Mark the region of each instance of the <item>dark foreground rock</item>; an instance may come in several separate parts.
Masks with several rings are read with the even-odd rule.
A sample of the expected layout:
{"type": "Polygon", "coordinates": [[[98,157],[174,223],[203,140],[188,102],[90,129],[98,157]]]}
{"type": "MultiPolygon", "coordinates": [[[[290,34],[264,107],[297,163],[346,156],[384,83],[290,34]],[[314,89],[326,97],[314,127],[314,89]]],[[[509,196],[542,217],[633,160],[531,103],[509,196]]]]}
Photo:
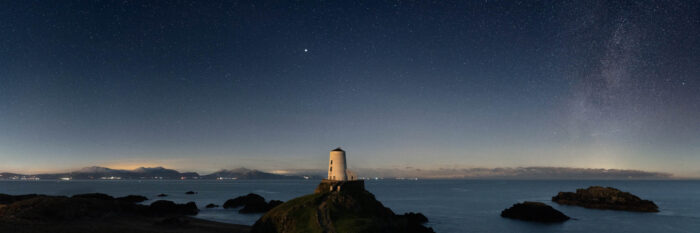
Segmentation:
{"type": "Polygon", "coordinates": [[[515,204],[511,207],[502,211],[501,213],[501,217],[511,218],[516,219],[528,221],[543,222],[563,222],[569,220],[570,218],[561,212],[555,209],[550,206],[540,202],[524,202],[515,204]]]}
{"type": "Polygon", "coordinates": [[[198,193],[193,191],[192,191],[188,191],[184,194],[189,195],[193,195],[198,193]]]}
{"type": "Polygon", "coordinates": [[[399,215],[394,214],[391,210],[375,199],[374,195],[364,189],[363,181],[350,181],[343,183],[323,181],[319,186],[316,193],[296,198],[280,205],[266,213],[255,223],[251,232],[260,233],[332,232],[354,233],[359,232],[373,233],[386,232],[430,233],[435,231],[422,225],[422,219],[417,214],[399,215]]]}
{"type": "Polygon", "coordinates": [[[4,205],[12,203],[18,201],[29,199],[37,197],[44,197],[45,195],[32,194],[18,195],[14,195],[0,194],[0,205],[4,205]]]}
{"type": "Polygon", "coordinates": [[[108,216],[130,216],[153,217],[163,217],[193,215],[197,214],[198,210],[194,202],[183,204],[177,204],[171,201],[160,200],[153,203],[149,206],[139,205],[132,202],[113,197],[103,194],[81,194],[70,197],[60,196],[38,196],[33,198],[16,201],[0,207],[0,217],[9,217],[28,220],[40,220],[44,219],[53,220],[68,220],[86,218],[100,218],[108,216]]]}
{"type": "Polygon", "coordinates": [[[158,195],[156,196],[158,197],[166,197],[169,195],[162,193],[158,195]]]}
{"type": "Polygon", "coordinates": [[[262,196],[252,193],[251,193],[244,196],[240,196],[233,199],[229,199],[224,203],[223,207],[227,209],[232,208],[237,208],[242,206],[244,207],[238,211],[241,213],[264,213],[281,204],[282,202],[278,200],[273,200],[268,203],[262,196]]]}
{"type": "Polygon", "coordinates": [[[161,200],[157,200],[159,201],[154,202],[150,205],[148,210],[150,214],[161,216],[166,215],[196,215],[199,211],[199,210],[194,202],[189,202],[185,204],[177,204],[171,201],[161,200]]]}
{"type": "Polygon", "coordinates": [[[88,198],[93,199],[108,200],[112,200],[115,198],[111,196],[106,194],[100,193],[87,193],[85,194],[77,194],[72,196],[72,198],[88,198]]]}
{"type": "Polygon", "coordinates": [[[187,233],[210,232],[248,232],[250,227],[239,225],[219,223],[192,218],[186,215],[196,214],[196,207],[195,203],[177,204],[168,201],[156,202],[149,206],[140,205],[126,199],[114,198],[105,194],[77,194],[71,197],[59,196],[27,195],[14,196],[10,195],[0,195],[4,204],[0,204],[0,232],[32,233],[37,232],[50,232],[54,233],[69,232],[75,233],[94,232],[106,233],[119,232],[134,232],[138,233],[151,232],[176,232],[187,233]]]}
{"type": "Polygon", "coordinates": [[[619,210],[643,212],[659,212],[657,205],[651,201],[642,199],[627,192],[624,192],[614,188],[608,187],[592,186],[586,189],[577,189],[575,193],[571,192],[559,192],[557,196],[552,197],[552,201],[560,204],[581,206],[587,208],[600,209],[619,210]]]}
{"type": "Polygon", "coordinates": [[[223,207],[228,209],[229,208],[235,208],[243,206],[251,203],[255,204],[263,202],[265,202],[265,200],[262,196],[252,193],[246,195],[237,197],[236,198],[227,200],[224,204],[223,207]]]}
{"type": "Polygon", "coordinates": [[[147,200],[149,199],[144,196],[136,195],[127,195],[129,196],[119,197],[115,199],[119,200],[132,203],[139,203],[147,200]]]}
{"type": "Polygon", "coordinates": [[[190,219],[185,217],[179,216],[175,217],[167,217],[155,223],[161,225],[173,226],[184,227],[188,225],[190,221],[188,220],[190,219]]]}
{"type": "Polygon", "coordinates": [[[212,203],[209,204],[204,207],[209,208],[217,208],[220,206],[212,203]]]}

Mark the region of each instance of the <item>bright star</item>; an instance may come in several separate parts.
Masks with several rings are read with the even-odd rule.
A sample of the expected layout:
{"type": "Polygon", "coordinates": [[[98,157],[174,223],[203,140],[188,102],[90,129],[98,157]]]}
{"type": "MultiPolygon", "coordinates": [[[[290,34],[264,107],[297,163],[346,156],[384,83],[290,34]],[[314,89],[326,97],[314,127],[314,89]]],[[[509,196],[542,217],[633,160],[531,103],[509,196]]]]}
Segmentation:
{"type": "Polygon", "coordinates": [[[304,49],[305,54],[307,51],[308,53],[308,49],[304,49]]]}

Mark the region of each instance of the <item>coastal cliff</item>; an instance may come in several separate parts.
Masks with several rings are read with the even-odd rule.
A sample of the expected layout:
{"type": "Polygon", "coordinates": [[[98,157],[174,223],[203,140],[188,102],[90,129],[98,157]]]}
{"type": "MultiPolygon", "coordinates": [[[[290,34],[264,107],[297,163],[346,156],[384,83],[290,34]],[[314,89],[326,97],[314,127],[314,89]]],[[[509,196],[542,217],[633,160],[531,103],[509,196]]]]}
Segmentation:
{"type": "Polygon", "coordinates": [[[254,225],[251,232],[258,233],[277,233],[326,232],[331,233],[340,232],[344,233],[363,232],[396,232],[429,233],[435,231],[422,225],[424,221],[420,218],[415,218],[416,214],[398,215],[378,201],[373,194],[364,189],[364,181],[333,181],[323,180],[316,189],[315,193],[290,200],[272,209],[259,219],[254,225]]]}

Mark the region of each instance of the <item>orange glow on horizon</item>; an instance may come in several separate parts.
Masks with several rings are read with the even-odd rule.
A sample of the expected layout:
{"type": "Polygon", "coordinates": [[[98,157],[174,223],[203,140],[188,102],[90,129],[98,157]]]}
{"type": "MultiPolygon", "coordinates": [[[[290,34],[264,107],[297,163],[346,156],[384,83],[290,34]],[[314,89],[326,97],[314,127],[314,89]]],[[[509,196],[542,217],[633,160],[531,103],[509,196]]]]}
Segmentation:
{"type": "Polygon", "coordinates": [[[110,168],[113,169],[127,170],[131,170],[136,169],[142,167],[163,167],[170,168],[163,164],[154,163],[150,162],[119,162],[115,163],[106,163],[99,166],[110,168]]]}

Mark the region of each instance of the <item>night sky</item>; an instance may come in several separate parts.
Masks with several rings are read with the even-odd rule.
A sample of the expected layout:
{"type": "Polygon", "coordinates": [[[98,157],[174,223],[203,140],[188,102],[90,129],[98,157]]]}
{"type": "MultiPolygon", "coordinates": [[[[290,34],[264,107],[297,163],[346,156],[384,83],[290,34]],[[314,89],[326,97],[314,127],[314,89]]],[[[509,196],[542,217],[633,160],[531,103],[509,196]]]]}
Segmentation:
{"type": "Polygon", "coordinates": [[[350,167],[375,168],[449,168],[543,166],[637,169],[700,177],[700,2],[682,1],[435,1],[332,1],[268,2],[196,1],[1,1],[0,10],[0,171],[55,171],[97,165],[124,168],[161,165],[182,170],[206,171],[244,166],[266,170],[326,167],[328,151],[340,145],[347,150],[350,167]]]}

